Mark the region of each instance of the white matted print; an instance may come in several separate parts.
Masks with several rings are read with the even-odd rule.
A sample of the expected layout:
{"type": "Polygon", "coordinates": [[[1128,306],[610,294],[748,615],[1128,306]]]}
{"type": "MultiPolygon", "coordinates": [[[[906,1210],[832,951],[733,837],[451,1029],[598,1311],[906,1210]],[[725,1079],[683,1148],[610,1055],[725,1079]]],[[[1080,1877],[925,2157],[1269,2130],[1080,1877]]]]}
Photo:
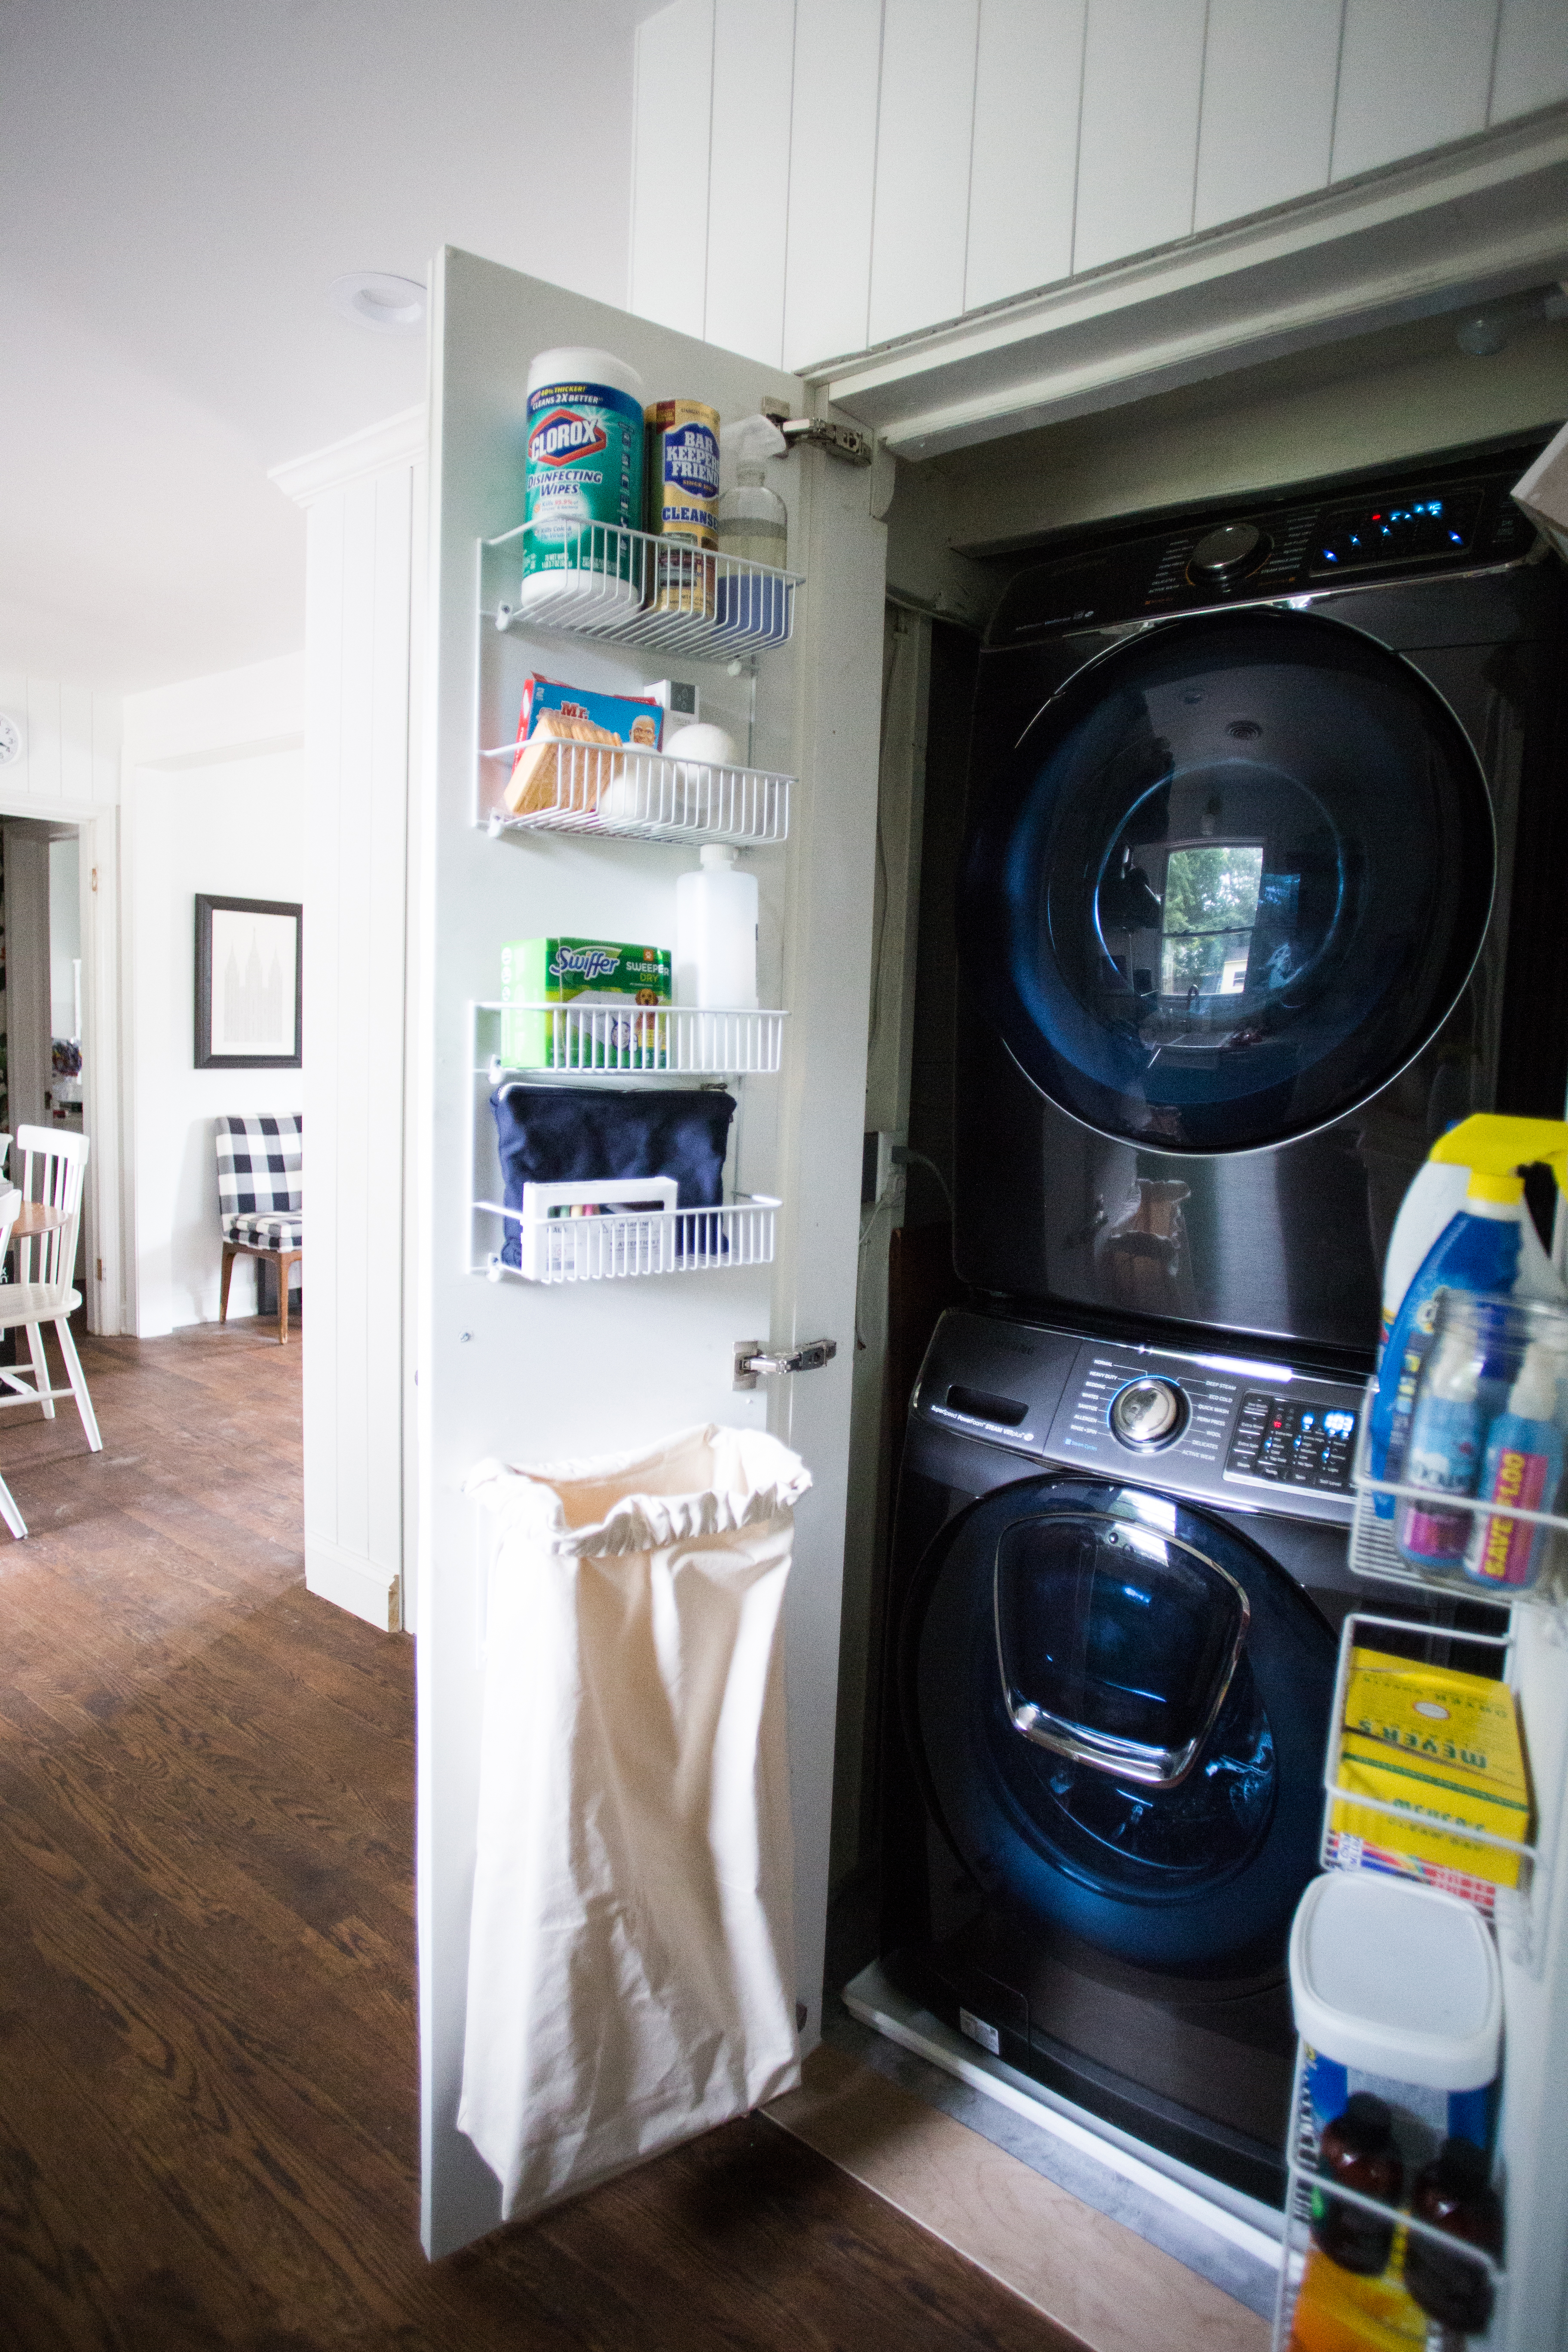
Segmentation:
{"type": "Polygon", "coordinates": [[[297,1066],[300,1059],[300,908],[290,905],[198,896],[196,902],[196,1066],[297,1066]]]}

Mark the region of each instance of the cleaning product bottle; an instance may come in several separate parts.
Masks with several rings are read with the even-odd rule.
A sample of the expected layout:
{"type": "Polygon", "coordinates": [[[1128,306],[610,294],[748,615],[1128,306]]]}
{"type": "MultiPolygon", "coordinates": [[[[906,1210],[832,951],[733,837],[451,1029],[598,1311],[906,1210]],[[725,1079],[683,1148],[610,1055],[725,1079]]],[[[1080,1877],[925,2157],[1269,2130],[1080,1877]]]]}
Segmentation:
{"type": "MultiPolygon", "coordinates": [[[[1356,2093],[1321,2133],[1318,2172],[1322,2180],[1336,2180],[1391,2208],[1398,2207],[1403,2182],[1403,2165],[1393,2137],[1390,2109],[1373,2094],[1356,2093]]],[[[1388,2264],[1393,2249],[1394,2221],[1314,2186],[1311,2196],[1310,2230],[1313,2241],[1342,2269],[1365,2276],[1379,2276],[1388,2264]]]]}
{"type": "MultiPolygon", "coordinates": [[[[1560,1414],[1560,1383],[1564,1363],[1562,1339],[1544,1336],[1530,1339],[1505,1412],[1491,1423],[1477,1487],[1483,1498],[1530,1511],[1553,1511],[1563,1474],[1564,1447],[1560,1414]]],[[[1479,1580],[1524,1586],[1534,1582],[1547,1531],[1535,1524],[1500,1516],[1478,1517],[1465,1565],[1479,1580]]]]}
{"type": "Polygon", "coordinates": [[[783,499],[766,483],[763,459],[786,456],[788,447],[776,425],[759,415],[722,429],[720,448],[724,466],[734,465],[733,481],[721,491],[716,512],[717,544],[721,561],[717,618],[720,625],[766,638],[778,638],[788,634],[787,595],[783,584],[738,567],[761,564],[781,572],[788,565],[788,513],[783,499]]]}
{"type": "MultiPolygon", "coordinates": [[[[1481,1469],[1485,1421],[1479,1389],[1487,1358],[1487,1334],[1476,1303],[1461,1296],[1445,1296],[1442,1325],[1424,1368],[1412,1417],[1403,1473],[1405,1483],[1468,1497],[1474,1490],[1481,1469]]],[[[1397,1538],[1400,1550],[1414,1566],[1424,1569],[1452,1569],[1462,1562],[1472,1534],[1470,1514],[1408,1501],[1400,1507],[1397,1538]]]]}
{"type": "MultiPolygon", "coordinates": [[[[1448,2138],[1435,2159],[1416,2176],[1411,2212],[1464,2245],[1478,2248],[1495,2260],[1501,2258],[1503,2232],[1501,2202],[1489,2184],[1489,2167],[1482,2149],[1463,2138],[1448,2138]]],[[[1484,2264],[1458,2252],[1450,2254],[1426,2236],[1411,2231],[1405,2246],[1404,2270],[1407,2290],[1422,2309],[1452,2338],[1484,2331],[1489,2322],[1494,2297],[1491,2277],[1484,2264]]]]}
{"type": "MultiPolygon", "coordinates": [[[[1463,1204],[1432,1241],[1391,1311],[1386,1307],[1398,1272],[1412,1254],[1411,1228],[1396,1224],[1385,1288],[1385,1332],[1368,1428],[1368,1468],[1372,1477],[1397,1483],[1403,1470],[1416,1385],[1431,1337],[1438,1289],[1513,1294],[1523,1265],[1533,1293],[1568,1302],[1568,1294],[1540,1251],[1525,1256],[1524,1230],[1530,1224],[1519,1168],[1542,1160],[1551,1165],[1561,1187],[1568,1181],[1568,1122],[1478,1114],[1447,1132],[1432,1149],[1428,1162],[1469,1170],[1463,1204]]],[[[1428,1218],[1439,1190],[1422,1172],[1417,1213],[1428,1218]]],[[[1378,1517],[1394,1517],[1394,1498],[1381,1495],[1375,1499],[1378,1517]]]]}
{"type": "Polygon", "coordinates": [[[755,877],[737,870],[738,851],[730,845],[708,844],[701,848],[700,869],[678,877],[674,985],[676,1003],[707,1008],[753,1009],[757,1005],[757,948],[758,887],[755,877]]]}

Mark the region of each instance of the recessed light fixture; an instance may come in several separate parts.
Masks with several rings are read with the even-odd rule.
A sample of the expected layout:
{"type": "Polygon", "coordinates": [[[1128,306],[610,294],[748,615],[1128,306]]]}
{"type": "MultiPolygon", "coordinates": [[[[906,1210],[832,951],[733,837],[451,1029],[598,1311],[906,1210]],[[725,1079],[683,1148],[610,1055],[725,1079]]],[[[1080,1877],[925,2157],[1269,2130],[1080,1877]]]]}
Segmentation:
{"type": "Polygon", "coordinates": [[[423,283],[400,276],[382,272],[363,270],[347,273],[333,279],[327,289],[330,301],[343,315],[380,331],[410,331],[423,325],[426,293],[423,283]]]}

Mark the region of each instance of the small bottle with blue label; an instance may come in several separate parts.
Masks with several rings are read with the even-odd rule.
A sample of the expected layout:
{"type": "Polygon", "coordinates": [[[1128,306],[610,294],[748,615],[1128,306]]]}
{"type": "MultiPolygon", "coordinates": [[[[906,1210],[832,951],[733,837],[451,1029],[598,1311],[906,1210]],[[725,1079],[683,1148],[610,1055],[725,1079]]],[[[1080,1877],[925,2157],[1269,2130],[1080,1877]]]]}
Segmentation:
{"type": "MultiPolygon", "coordinates": [[[[1480,1474],[1486,1433],[1486,1413],[1481,1392],[1487,1365],[1484,1332],[1472,1298],[1444,1294],[1431,1350],[1417,1385],[1403,1473],[1405,1484],[1433,1489],[1435,1496],[1468,1497],[1474,1493],[1480,1474]]],[[[1462,1565],[1472,1534],[1471,1512],[1443,1507],[1436,1498],[1432,1504],[1406,1500],[1400,1505],[1396,1538],[1403,1556],[1417,1569],[1451,1570],[1462,1565]]]]}
{"type": "Polygon", "coordinates": [[[1507,1516],[1513,1510],[1550,1513],[1556,1508],[1565,1459],[1561,1399],[1568,1321],[1550,1308],[1537,1308],[1531,1320],[1555,1327],[1528,1339],[1503,1411],[1489,1429],[1478,1485],[1481,1499],[1505,1507],[1495,1514],[1478,1514],[1464,1565],[1479,1582],[1525,1588],[1537,1580],[1549,1532],[1537,1522],[1507,1516]]]}

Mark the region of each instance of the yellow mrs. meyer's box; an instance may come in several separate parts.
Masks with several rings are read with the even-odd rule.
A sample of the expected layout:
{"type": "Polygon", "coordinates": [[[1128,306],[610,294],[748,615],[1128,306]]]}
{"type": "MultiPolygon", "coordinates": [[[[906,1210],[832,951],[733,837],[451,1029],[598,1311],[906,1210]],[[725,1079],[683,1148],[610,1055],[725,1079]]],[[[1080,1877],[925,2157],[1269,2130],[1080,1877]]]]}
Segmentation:
{"type": "Polygon", "coordinates": [[[1352,1649],[1342,1737],[1338,1785],[1352,1794],[1378,1798],[1398,1808],[1397,1817],[1335,1797],[1331,1812],[1331,1832],[1364,1842],[1366,1863],[1431,1878],[1452,1873],[1506,1887],[1519,1884],[1521,1856],[1461,1834],[1465,1827],[1521,1842],[1530,1837],[1530,1795],[1513,1694],[1500,1682],[1458,1671],[1417,1664],[1374,1651],[1352,1649]]]}
{"type": "Polygon", "coordinates": [[[515,1068],[660,1067],[666,1060],[657,1012],[670,1005],[671,961],[668,950],[586,939],[553,937],[507,943],[502,949],[500,1059],[515,1068]],[[539,1007],[576,1007],[582,1018],[539,1007]]]}

